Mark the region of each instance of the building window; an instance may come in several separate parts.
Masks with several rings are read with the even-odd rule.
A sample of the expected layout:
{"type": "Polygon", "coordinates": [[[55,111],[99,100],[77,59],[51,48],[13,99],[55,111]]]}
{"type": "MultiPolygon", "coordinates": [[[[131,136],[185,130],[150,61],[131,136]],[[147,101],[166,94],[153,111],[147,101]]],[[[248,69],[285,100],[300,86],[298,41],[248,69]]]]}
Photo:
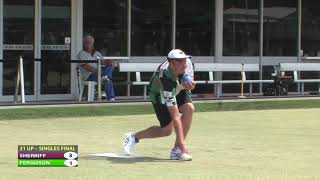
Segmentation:
{"type": "MultiPolygon", "coordinates": [[[[303,51],[303,55],[306,56],[320,56],[320,14],[319,10],[320,2],[318,1],[302,1],[302,12],[301,19],[302,23],[301,32],[301,48],[303,51]]],[[[303,72],[300,74],[302,79],[317,79],[320,77],[320,73],[318,72],[303,72]]],[[[318,83],[305,83],[305,91],[318,91],[319,87],[318,83]]]]}
{"type": "Polygon", "coordinates": [[[34,0],[27,0],[23,1],[19,0],[4,0],[3,3],[3,45],[3,57],[4,61],[3,66],[3,72],[0,72],[3,77],[3,95],[13,95],[16,86],[15,82],[16,78],[18,62],[20,56],[22,56],[24,60],[24,68],[25,90],[26,95],[30,95],[34,94],[34,61],[33,63],[34,55],[34,0]]]}
{"type": "Polygon", "coordinates": [[[111,1],[99,0],[83,0],[83,29],[84,35],[88,34],[92,35],[95,39],[95,48],[99,51],[105,56],[127,56],[127,0],[116,0],[111,1]]]}
{"type": "Polygon", "coordinates": [[[153,1],[147,0],[132,0],[132,30],[131,34],[132,40],[131,48],[132,46],[131,55],[134,56],[163,56],[167,54],[172,47],[172,1],[170,0],[153,1]]]}
{"type": "Polygon", "coordinates": [[[65,43],[65,39],[71,37],[71,0],[57,0],[53,1],[49,0],[42,0],[41,28],[42,35],[41,38],[41,90],[41,94],[69,94],[71,91],[71,64],[67,62],[70,60],[70,43],[65,43]]]}
{"type": "Polygon", "coordinates": [[[264,2],[264,23],[263,46],[263,56],[296,56],[297,52],[297,27],[298,29],[297,22],[297,0],[269,0],[264,2]]]}
{"type": "Polygon", "coordinates": [[[179,48],[194,56],[214,56],[215,30],[215,1],[211,0],[203,0],[199,1],[191,0],[177,0],[176,9],[176,43],[176,48],[179,48]]]}
{"type": "Polygon", "coordinates": [[[301,48],[303,51],[304,56],[320,56],[320,14],[319,10],[320,2],[318,1],[302,1],[302,19],[301,40],[301,48]]]}
{"type": "Polygon", "coordinates": [[[225,0],[224,3],[223,28],[223,56],[258,56],[259,54],[259,0],[225,0]]]}

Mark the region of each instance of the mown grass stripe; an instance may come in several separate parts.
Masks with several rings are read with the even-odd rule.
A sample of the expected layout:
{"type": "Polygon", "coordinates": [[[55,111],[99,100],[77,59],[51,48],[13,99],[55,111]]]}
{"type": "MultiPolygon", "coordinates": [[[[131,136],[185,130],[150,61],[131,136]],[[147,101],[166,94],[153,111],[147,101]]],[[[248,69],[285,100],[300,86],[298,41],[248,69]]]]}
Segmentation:
{"type": "MultiPolygon", "coordinates": [[[[95,106],[67,107],[59,107],[37,108],[6,109],[0,109],[0,120],[9,120],[30,119],[51,118],[55,118],[82,117],[105,116],[137,115],[144,114],[150,114],[154,113],[152,105],[148,104],[146,105],[139,105],[107,106],[95,106]]],[[[224,111],[234,111],[255,110],[278,109],[293,109],[316,108],[320,108],[320,100],[291,100],[287,101],[270,101],[248,102],[232,102],[210,103],[195,103],[196,112],[224,111]]]]}

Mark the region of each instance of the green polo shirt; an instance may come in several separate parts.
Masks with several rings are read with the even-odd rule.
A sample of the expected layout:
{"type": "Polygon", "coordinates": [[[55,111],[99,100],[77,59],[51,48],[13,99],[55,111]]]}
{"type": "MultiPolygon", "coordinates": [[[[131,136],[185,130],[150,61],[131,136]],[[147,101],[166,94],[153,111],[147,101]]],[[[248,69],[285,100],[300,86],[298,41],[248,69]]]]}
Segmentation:
{"type": "Polygon", "coordinates": [[[172,72],[170,68],[169,63],[170,62],[166,61],[159,66],[157,70],[153,75],[150,81],[149,88],[149,94],[152,102],[154,103],[158,103],[165,104],[168,106],[172,106],[176,105],[176,93],[177,87],[179,84],[178,79],[172,72]]]}

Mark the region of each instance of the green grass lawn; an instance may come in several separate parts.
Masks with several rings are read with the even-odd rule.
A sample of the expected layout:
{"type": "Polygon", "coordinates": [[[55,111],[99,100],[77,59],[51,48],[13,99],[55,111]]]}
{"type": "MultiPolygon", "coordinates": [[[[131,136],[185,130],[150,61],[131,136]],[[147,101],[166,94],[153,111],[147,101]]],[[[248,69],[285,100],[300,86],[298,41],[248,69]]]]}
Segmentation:
{"type": "Polygon", "coordinates": [[[180,162],[168,160],[169,152],[174,140],[174,136],[159,139],[143,140],[138,144],[135,153],[140,159],[112,159],[87,157],[90,153],[113,152],[120,152],[124,133],[129,131],[141,129],[158,123],[153,114],[131,115],[98,116],[58,118],[38,118],[34,119],[20,118],[0,121],[0,180],[36,180],[40,179],[47,180],[73,180],[82,179],[87,180],[126,179],[196,179],[203,180],[207,179],[222,180],[280,180],[284,179],[309,180],[316,180],[320,178],[320,108],[311,109],[254,110],[244,111],[233,111],[199,112],[195,113],[193,125],[188,138],[188,146],[193,156],[193,162],[180,162]],[[20,144],[79,144],[79,167],[73,168],[22,168],[17,167],[17,147],[20,144]]]}
{"type": "MultiPolygon", "coordinates": [[[[62,118],[71,117],[113,116],[132,115],[149,114],[153,114],[154,112],[151,104],[126,105],[125,103],[118,105],[120,104],[107,103],[109,104],[102,104],[99,106],[92,106],[89,104],[85,106],[52,107],[48,107],[34,108],[31,105],[29,108],[7,109],[0,109],[0,120],[5,120],[32,119],[55,118],[64,117],[62,118]]],[[[224,111],[234,111],[255,110],[278,109],[299,109],[316,108],[320,108],[320,102],[319,98],[314,100],[297,100],[275,101],[261,101],[253,102],[255,101],[243,102],[228,102],[206,103],[199,103],[195,102],[196,111],[199,112],[224,111]]]]}

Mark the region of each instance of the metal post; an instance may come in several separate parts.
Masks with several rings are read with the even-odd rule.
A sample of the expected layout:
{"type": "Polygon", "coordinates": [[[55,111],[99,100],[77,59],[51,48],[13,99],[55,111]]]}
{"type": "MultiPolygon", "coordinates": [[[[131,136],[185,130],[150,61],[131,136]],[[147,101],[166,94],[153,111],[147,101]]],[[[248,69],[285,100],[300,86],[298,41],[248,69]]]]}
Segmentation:
{"type": "Polygon", "coordinates": [[[302,5],[301,0],[298,0],[298,8],[297,6],[298,10],[297,8],[298,15],[297,13],[298,22],[297,27],[298,25],[297,40],[297,60],[299,64],[301,61],[301,57],[300,53],[301,47],[301,3],[302,5]]]}
{"type": "MultiPolygon", "coordinates": [[[[301,48],[301,7],[302,3],[301,0],[298,0],[298,7],[297,12],[298,12],[297,16],[298,20],[298,24],[297,27],[298,25],[297,40],[297,62],[300,63],[301,63],[301,56],[300,52],[301,48]]],[[[299,83],[297,84],[298,92],[300,92],[301,88],[301,84],[299,83]]],[[[299,80],[300,78],[300,71],[299,70],[297,75],[299,80]]]]}
{"type": "MultiPolygon", "coordinates": [[[[78,59],[77,54],[77,53],[83,49],[83,0],[71,0],[71,60],[73,60],[78,59]]],[[[79,91],[77,87],[78,87],[77,81],[71,81],[71,94],[73,95],[74,99],[78,99],[79,91]]],[[[71,63],[71,79],[74,80],[78,78],[76,72],[77,64],[75,63],[71,63]]]]}
{"type": "MultiPolygon", "coordinates": [[[[263,78],[263,68],[262,64],[263,50],[263,46],[264,48],[263,44],[264,22],[263,18],[264,14],[264,0],[260,0],[260,23],[259,21],[260,25],[260,44],[259,61],[259,80],[262,80],[263,78]]],[[[262,94],[263,84],[264,83],[259,83],[259,93],[262,94]]]]}
{"type": "MultiPolygon", "coordinates": [[[[0,59],[3,59],[3,33],[4,35],[3,30],[3,6],[4,8],[3,4],[3,0],[0,0],[0,59]]],[[[2,87],[3,81],[3,64],[4,63],[0,62],[0,73],[1,71],[0,76],[0,97],[3,96],[3,85],[2,87]]]]}
{"type": "Polygon", "coordinates": [[[131,0],[128,0],[127,3],[128,3],[127,10],[127,56],[130,57],[131,55],[131,0]]]}
{"type": "Polygon", "coordinates": [[[97,76],[98,80],[98,101],[101,101],[101,58],[99,57],[97,57],[97,74],[98,78],[97,76]]]}
{"type": "Polygon", "coordinates": [[[221,94],[222,86],[223,85],[219,83],[218,85],[217,83],[217,96],[216,94],[217,98],[220,98],[221,94]]]}
{"type": "Polygon", "coordinates": [[[244,97],[244,64],[242,63],[241,79],[241,96],[239,97],[244,97]]]}
{"type": "Polygon", "coordinates": [[[176,0],[172,0],[172,48],[175,48],[176,44],[176,0]]]}
{"type": "Polygon", "coordinates": [[[147,85],[144,85],[144,100],[146,100],[147,96],[147,85]]]}
{"type": "MultiPolygon", "coordinates": [[[[41,22],[42,16],[41,11],[43,7],[42,6],[42,1],[40,0],[35,0],[35,11],[34,9],[35,17],[34,21],[35,25],[34,42],[34,55],[35,59],[41,59],[41,45],[42,47],[41,40],[41,22]]],[[[42,85],[41,78],[41,70],[42,72],[41,65],[42,63],[46,63],[43,61],[34,61],[34,91],[35,99],[37,102],[40,98],[41,94],[41,83],[42,85]]]]}
{"type": "Polygon", "coordinates": [[[130,72],[127,72],[127,96],[130,97],[130,93],[131,89],[130,87],[131,87],[129,83],[130,81],[131,76],[130,72]]]}
{"type": "MultiPolygon", "coordinates": [[[[128,23],[127,24],[128,28],[127,26],[127,39],[128,37],[127,44],[127,56],[130,57],[131,55],[131,30],[132,32],[131,27],[131,8],[132,4],[131,0],[128,0],[127,3],[128,3],[127,16],[128,23]]],[[[127,95],[129,98],[130,94],[130,85],[128,83],[130,80],[130,72],[127,72],[127,95]]],[[[126,62],[129,62],[129,58],[128,61],[126,62]]]]}
{"type": "MultiPolygon", "coordinates": [[[[213,61],[212,59],[212,63],[217,63],[222,62],[223,52],[223,12],[223,1],[221,0],[216,0],[215,3],[215,55],[213,61]]],[[[215,88],[214,92],[215,92],[218,98],[219,98],[222,93],[222,89],[219,84],[217,84],[213,87],[215,88]]],[[[214,79],[217,80],[222,80],[223,78],[222,72],[215,72],[214,75],[214,79]]]]}
{"type": "Polygon", "coordinates": [[[18,94],[20,82],[20,74],[19,65],[18,63],[17,70],[16,83],[14,97],[14,103],[16,103],[18,98],[18,94]]]}
{"type": "Polygon", "coordinates": [[[217,62],[221,62],[221,61],[223,54],[223,33],[223,1],[219,0],[216,0],[215,3],[215,53],[214,51],[215,57],[213,63],[217,62]]]}
{"type": "Polygon", "coordinates": [[[20,77],[21,82],[20,80],[20,91],[21,99],[22,103],[25,103],[25,96],[24,81],[24,74],[23,63],[23,59],[20,55],[19,69],[20,77]]]}

